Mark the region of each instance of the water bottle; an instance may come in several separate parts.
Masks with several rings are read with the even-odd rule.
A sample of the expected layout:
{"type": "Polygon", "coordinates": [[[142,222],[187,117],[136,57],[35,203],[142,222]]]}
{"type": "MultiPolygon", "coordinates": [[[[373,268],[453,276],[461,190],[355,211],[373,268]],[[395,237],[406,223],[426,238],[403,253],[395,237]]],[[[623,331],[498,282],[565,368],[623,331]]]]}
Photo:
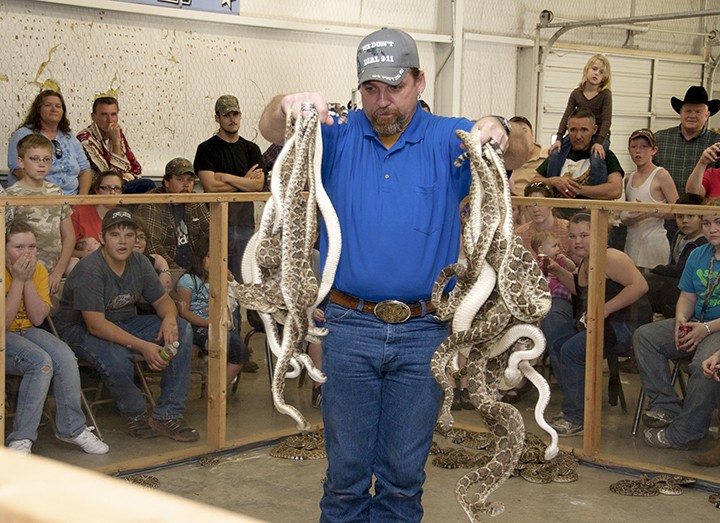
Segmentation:
{"type": "Polygon", "coordinates": [[[160,352],[160,356],[165,360],[169,360],[177,354],[179,346],[179,341],[174,341],[174,342],[166,344],[164,348],[160,352]]]}

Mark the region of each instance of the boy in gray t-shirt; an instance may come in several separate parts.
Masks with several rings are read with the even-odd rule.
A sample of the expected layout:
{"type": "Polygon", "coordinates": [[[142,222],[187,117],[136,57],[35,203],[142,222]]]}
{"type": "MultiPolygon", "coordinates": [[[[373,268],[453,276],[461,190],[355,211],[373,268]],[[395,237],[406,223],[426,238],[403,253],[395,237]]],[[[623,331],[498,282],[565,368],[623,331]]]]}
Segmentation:
{"type": "Polygon", "coordinates": [[[178,441],[189,442],[198,441],[199,435],[196,430],[185,425],[182,416],[189,386],[192,343],[192,331],[189,324],[178,316],[175,304],[164,290],[153,268],[145,257],[132,251],[138,226],[130,211],[117,206],[106,214],[102,221],[101,248],[81,260],[66,281],[55,320],[60,334],[80,359],[87,360],[95,366],[113,396],[122,415],[127,418],[131,435],[142,439],[162,435],[178,441]],[[146,417],[145,400],[134,381],[134,356],[140,353],[152,371],[162,372],[161,395],[150,417],[146,417]],[[141,298],[153,305],[156,315],[137,315],[135,306],[141,298]],[[178,341],[177,354],[169,360],[160,355],[164,347],[178,341]]]}

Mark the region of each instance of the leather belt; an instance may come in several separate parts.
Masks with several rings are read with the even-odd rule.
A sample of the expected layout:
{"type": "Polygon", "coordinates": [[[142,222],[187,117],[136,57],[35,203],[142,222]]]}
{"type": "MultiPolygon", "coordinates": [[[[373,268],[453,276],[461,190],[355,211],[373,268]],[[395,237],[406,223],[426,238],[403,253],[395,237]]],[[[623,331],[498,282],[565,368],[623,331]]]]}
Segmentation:
{"type": "Polygon", "coordinates": [[[386,300],[379,302],[374,302],[366,301],[334,289],[330,291],[329,300],[334,303],[350,309],[357,310],[374,315],[379,319],[387,323],[401,323],[406,321],[411,318],[419,317],[428,314],[434,313],[436,309],[433,304],[429,301],[424,302],[424,312],[422,302],[407,303],[397,300],[386,300]],[[362,301],[362,309],[358,307],[362,301]]]}

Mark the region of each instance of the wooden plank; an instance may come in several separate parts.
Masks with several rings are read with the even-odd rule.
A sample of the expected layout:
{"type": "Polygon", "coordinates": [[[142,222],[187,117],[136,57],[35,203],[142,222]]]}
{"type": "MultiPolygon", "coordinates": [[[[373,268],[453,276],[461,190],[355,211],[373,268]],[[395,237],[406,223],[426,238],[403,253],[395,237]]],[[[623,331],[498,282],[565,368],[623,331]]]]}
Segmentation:
{"type": "Polygon", "coordinates": [[[231,319],[228,314],[227,299],[227,266],[228,256],[227,252],[228,242],[227,232],[228,212],[228,202],[210,203],[210,261],[209,274],[210,298],[209,302],[210,323],[208,345],[209,360],[208,365],[208,444],[215,448],[221,448],[225,445],[227,396],[226,378],[227,360],[227,332],[231,319]]]}
{"type": "Polygon", "coordinates": [[[5,272],[4,268],[6,265],[5,259],[6,225],[6,208],[4,204],[0,209],[0,245],[2,245],[0,256],[0,260],[3,269],[0,275],[0,294],[3,298],[3,307],[1,307],[2,313],[0,321],[0,417],[0,434],[5,435],[6,407],[5,401],[6,399],[6,338],[5,303],[6,289],[5,272]]]}
{"type": "Polygon", "coordinates": [[[130,521],[164,523],[192,523],[203,522],[224,523],[251,523],[259,520],[147,488],[133,485],[126,481],[106,477],[101,474],[37,456],[25,456],[6,449],[0,449],[0,512],[3,522],[22,523],[88,522],[125,523],[130,521]]]}
{"type": "Polygon", "coordinates": [[[591,454],[599,450],[601,437],[602,391],[603,384],[602,367],[603,362],[604,320],[606,249],[608,234],[608,215],[607,211],[594,208],[591,212],[591,221],[590,236],[591,240],[590,257],[588,271],[588,301],[586,315],[587,331],[586,354],[585,399],[583,447],[585,452],[591,454]]]}

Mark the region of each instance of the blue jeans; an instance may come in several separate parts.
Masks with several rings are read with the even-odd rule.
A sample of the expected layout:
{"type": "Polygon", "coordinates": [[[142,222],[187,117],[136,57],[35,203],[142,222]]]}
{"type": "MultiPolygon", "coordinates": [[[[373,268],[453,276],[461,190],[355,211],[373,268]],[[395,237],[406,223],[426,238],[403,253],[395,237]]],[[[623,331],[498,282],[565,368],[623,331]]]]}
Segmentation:
{"type": "Polygon", "coordinates": [[[634,336],[635,353],[644,391],[648,398],[648,408],[669,414],[674,419],[665,432],[668,441],[675,449],[688,449],[704,438],[707,433],[713,409],[720,404],[720,385],[712,379],[705,378],[701,369],[701,363],[716,351],[720,345],[720,332],[709,335],[698,345],[693,354],[676,350],[674,339],[675,319],[671,318],[639,327],[634,336]],[[690,374],[685,398],[682,402],[677,395],[672,383],[668,360],[676,360],[692,357],[689,368],[690,374]]]}
{"type": "MultiPolygon", "coordinates": [[[[98,371],[105,385],[113,396],[122,415],[131,421],[145,415],[145,400],[141,392],[134,382],[134,366],[133,357],[139,353],[125,347],[91,335],[84,324],[78,324],[64,330],[63,336],[78,357],[91,363],[98,371]]],[[[184,410],[184,405],[190,382],[190,370],[193,334],[190,325],[181,318],[177,318],[178,331],[180,345],[176,354],[162,373],[161,384],[161,393],[151,416],[158,420],[182,418],[184,410]]],[[[162,343],[155,341],[162,321],[155,315],[139,315],[124,321],[114,322],[117,326],[143,340],[155,343],[162,343]]]]}
{"type": "Polygon", "coordinates": [[[449,325],[430,314],[398,324],[388,324],[371,315],[330,303],[324,312],[329,333],[323,340],[323,368],[329,379],[323,386],[323,416],[328,465],[323,497],[320,504],[322,511],[321,522],[413,522],[422,520],[423,512],[421,499],[425,474],[424,468],[429,452],[442,394],[430,371],[430,360],[437,347],[449,335],[449,325]],[[376,479],[374,497],[370,493],[373,475],[376,479]]]}
{"type": "MultiPolygon", "coordinates": [[[[584,424],[585,373],[587,330],[577,332],[574,319],[557,328],[555,339],[547,341],[553,372],[560,386],[563,395],[562,410],[565,419],[575,424],[584,424]]],[[[634,327],[629,322],[609,321],[617,340],[616,349],[622,354],[623,348],[630,347],[634,327]]]]}
{"type": "Polygon", "coordinates": [[[573,304],[569,299],[557,298],[552,298],[552,303],[550,311],[544,319],[540,322],[541,329],[546,338],[548,346],[555,337],[560,334],[559,329],[563,329],[566,324],[573,319],[573,304]]]}
{"type": "Polygon", "coordinates": [[[75,438],[85,429],[85,416],[81,407],[81,389],[77,361],[74,354],[63,341],[43,329],[37,328],[29,328],[22,333],[6,331],[6,373],[12,375],[23,376],[19,389],[16,412],[12,433],[7,438],[8,442],[24,439],[36,441],[38,428],[41,418],[46,397],[52,380],[56,406],[56,423],[58,435],[65,438],[75,438]]]}

